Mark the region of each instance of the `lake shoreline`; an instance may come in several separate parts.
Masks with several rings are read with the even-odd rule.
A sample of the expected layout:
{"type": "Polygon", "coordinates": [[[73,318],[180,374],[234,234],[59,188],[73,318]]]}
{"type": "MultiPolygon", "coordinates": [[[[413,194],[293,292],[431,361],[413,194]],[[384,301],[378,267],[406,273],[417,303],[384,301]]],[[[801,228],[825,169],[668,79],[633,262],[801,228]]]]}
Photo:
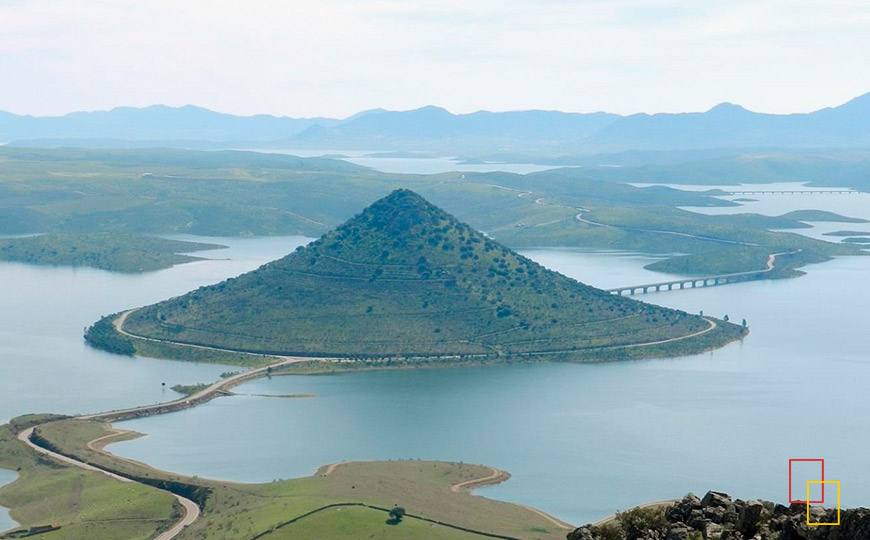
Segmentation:
{"type": "MultiPolygon", "coordinates": [[[[21,525],[12,516],[10,508],[0,505],[0,535],[6,531],[14,529],[21,525]],[[5,512],[6,516],[5,520],[3,515],[5,512]]],[[[8,481],[4,482],[0,482],[0,490],[12,484],[21,478],[21,474],[19,472],[4,468],[0,468],[0,470],[9,472],[12,474],[12,478],[8,481]]]]}
{"type": "MultiPolygon", "coordinates": [[[[187,527],[208,528],[221,512],[212,506],[221,504],[221,493],[238,493],[237,488],[244,485],[247,490],[274,490],[275,482],[296,485],[313,480],[330,483],[339,482],[361,484],[365,478],[364,471],[373,469],[380,472],[374,478],[407,476],[409,469],[434,468],[436,474],[426,482],[435,482],[425,487],[436,490],[428,495],[449,505],[464,507],[469,505],[498,508],[512,516],[515,523],[545,524],[550,529],[541,529],[555,540],[560,532],[574,527],[542,511],[529,507],[476,496],[466,499],[473,489],[503,482],[510,477],[509,473],[489,466],[435,461],[404,460],[394,461],[352,461],[323,465],[312,475],[266,483],[237,483],[177,474],[162,470],[141,462],[120,457],[103,449],[112,437],[138,435],[112,428],[110,423],[92,419],[51,417],[31,420],[21,417],[18,429],[12,424],[7,425],[16,435],[16,444],[26,444],[49,457],[83,469],[93,474],[105,474],[114,479],[153,487],[170,493],[187,504],[185,512],[165,538],[172,538],[187,527]],[[453,478],[447,486],[438,484],[438,470],[451,473],[453,478]],[[206,518],[209,511],[215,511],[206,524],[198,519],[201,510],[206,518]],[[339,476],[340,480],[332,480],[332,476],[339,476]],[[217,498],[211,501],[213,491],[217,498]]],[[[500,527],[484,512],[470,518],[440,516],[437,510],[420,514],[418,505],[417,515],[408,512],[408,517],[452,528],[490,536],[500,527]],[[468,519],[476,522],[477,527],[469,526],[468,519]],[[487,529],[478,525],[488,523],[487,529]]],[[[345,496],[312,511],[316,512],[335,506],[363,506],[379,511],[388,512],[385,502],[372,506],[371,497],[378,498],[377,491],[359,484],[358,497],[345,496]]]]}

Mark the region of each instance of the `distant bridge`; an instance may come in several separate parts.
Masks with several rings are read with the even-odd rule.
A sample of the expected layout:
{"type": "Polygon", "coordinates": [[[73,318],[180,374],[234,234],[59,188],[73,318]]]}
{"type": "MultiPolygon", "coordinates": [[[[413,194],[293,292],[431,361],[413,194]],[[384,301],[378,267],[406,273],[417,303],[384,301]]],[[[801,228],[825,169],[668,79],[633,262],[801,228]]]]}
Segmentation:
{"type": "Polygon", "coordinates": [[[747,272],[736,274],[727,274],[697,278],[690,278],[678,280],[622,287],[606,290],[612,294],[623,295],[627,292],[629,295],[644,294],[651,292],[677,290],[689,288],[708,287],[746,281],[750,281],[763,279],[769,270],[761,270],[759,271],[747,272]]]}
{"type": "Polygon", "coordinates": [[[629,295],[644,294],[651,292],[656,292],[723,285],[733,283],[764,279],[774,268],[775,261],[778,256],[798,253],[800,250],[769,254],[765,269],[761,270],[732,273],[701,277],[687,278],[669,281],[621,287],[605,290],[609,293],[622,296],[626,293],[629,295]]]}
{"type": "Polygon", "coordinates": [[[867,193],[851,190],[743,190],[739,191],[729,191],[725,193],[728,195],[793,195],[816,194],[847,195],[861,195],[867,193]]]}

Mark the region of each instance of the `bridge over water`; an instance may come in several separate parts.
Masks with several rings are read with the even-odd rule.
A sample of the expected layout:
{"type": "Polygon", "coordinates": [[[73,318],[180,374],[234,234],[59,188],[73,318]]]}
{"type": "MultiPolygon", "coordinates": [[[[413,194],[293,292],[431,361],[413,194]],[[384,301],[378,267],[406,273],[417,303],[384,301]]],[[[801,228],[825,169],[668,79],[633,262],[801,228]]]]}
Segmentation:
{"type": "Polygon", "coordinates": [[[621,287],[606,290],[607,292],[621,296],[627,293],[631,295],[691,288],[708,287],[740,282],[751,281],[763,279],[774,269],[775,261],[778,256],[798,253],[801,249],[793,251],[770,254],[766,263],[766,269],[760,270],[721,274],[703,277],[694,277],[668,281],[621,287]]]}
{"type": "Polygon", "coordinates": [[[795,195],[814,194],[837,195],[863,195],[868,193],[851,190],[814,190],[810,189],[808,190],[743,190],[727,191],[726,195],[795,195]]]}
{"type": "Polygon", "coordinates": [[[631,295],[662,291],[679,290],[689,288],[707,287],[747,281],[759,280],[764,278],[770,270],[762,270],[758,271],[746,272],[703,277],[688,278],[677,280],[621,287],[606,290],[612,294],[623,295],[627,293],[631,295]]]}

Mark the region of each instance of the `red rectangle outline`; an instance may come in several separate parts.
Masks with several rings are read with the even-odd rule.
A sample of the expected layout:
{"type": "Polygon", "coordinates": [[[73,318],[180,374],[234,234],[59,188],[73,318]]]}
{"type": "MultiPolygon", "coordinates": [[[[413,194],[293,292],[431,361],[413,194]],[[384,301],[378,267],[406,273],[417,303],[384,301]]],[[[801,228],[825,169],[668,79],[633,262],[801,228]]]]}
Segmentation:
{"type": "Polygon", "coordinates": [[[810,501],[792,500],[792,495],[791,491],[792,485],[792,462],[821,462],[821,472],[822,474],[821,481],[824,481],[824,459],[789,459],[789,487],[788,492],[789,498],[789,502],[793,504],[795,503],[800,504],[824,504],[824,488],[825,484],[821,484],[822,492],[822,501],[810,501]]]}

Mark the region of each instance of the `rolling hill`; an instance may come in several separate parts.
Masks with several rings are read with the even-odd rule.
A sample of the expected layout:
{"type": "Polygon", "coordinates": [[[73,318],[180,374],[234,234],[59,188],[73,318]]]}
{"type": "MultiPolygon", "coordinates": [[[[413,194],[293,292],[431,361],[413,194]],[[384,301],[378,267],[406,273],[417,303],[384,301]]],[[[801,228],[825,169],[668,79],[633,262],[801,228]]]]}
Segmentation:
{"type": "Polygon", "coordinates": [[[489,239],[408,190],[400,189],[377,201],[352,219],[296,252],[249,273],[129,313],[123,330],[135,336],[178,343],[277,355],[337,356],[356,358],[446,359],[553,358],[569,360],[596,360],[684,354],[722,345],[743,335],[741,327],[608,294],[551,271],[489,239]]]}

